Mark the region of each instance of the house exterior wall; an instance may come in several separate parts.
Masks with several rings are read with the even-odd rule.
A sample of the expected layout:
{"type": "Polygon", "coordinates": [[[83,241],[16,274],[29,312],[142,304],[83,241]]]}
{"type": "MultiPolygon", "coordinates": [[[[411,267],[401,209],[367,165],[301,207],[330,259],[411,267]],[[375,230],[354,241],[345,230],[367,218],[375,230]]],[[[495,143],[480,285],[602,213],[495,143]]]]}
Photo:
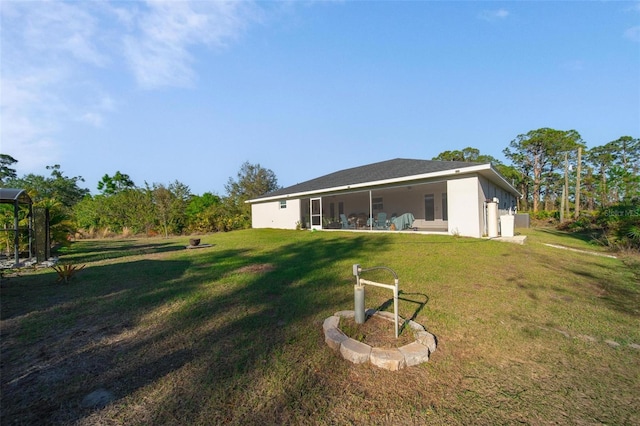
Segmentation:
{"type": "Polygon", "coordinates": [[[484,201],[480,183],[477,176],[454,179],[447,180],[448,204],[448,232],[451,234],[478,238],[482,236],[483,231],[484,215],[483,209],[484,201]]]}
{"type": "Polygon", "coordinates": [[[498,198],[499,202],[498,205],[499,215],[507,214],[510,208],[513,210],[517,205],[517,200],[514,195],[499,187],[485,178],[481,177],[480,180],[481,188],[484,195],[483,201],[495,198],[498,198]]]}
{"type": "MultiPolygon", "coordinates": [[[[516,206],[516,196],[500,186],[501,182],[494,182],[482,172],[465,174],[452,175],[432,181],[426,180],[409,182],[394,186],[390,185],[369,190],[363,190],[322,195],[323,220],[339,221],[340,214],[369,216],[370,196],[373,202],[373,218],[380,212],[385,212],[388,218],[410,212],[417,219],[425,220],[425,196],[433,193],[434,221],[429,221],[429,226],[446,230],[451,234],[479,238],[486,234],[486,199],[499,198],[499,215],[506,214],[509,209],[516,206]],[[444,218],[445,207],[443,203],[444,195],[448,204],[446,222],[444,218]]],[[[286,208],[282,208],[280,200],[252,203],[252,227],[259,228],[295,229],[298,221],[309,222],[309,202],[311,195],[300,199],[286,198],[286,208]]]]}
{"type": "Polygon", "coordinates": [[[286,199],[286,208],[281,208],[280,201],[267,202],[263,203],[256,203],[251,205],[252,213],[252,228],[259,228],[296,229],[296,224],[300,219],[300,214],[301,208],[299,199],[286,199]]]}

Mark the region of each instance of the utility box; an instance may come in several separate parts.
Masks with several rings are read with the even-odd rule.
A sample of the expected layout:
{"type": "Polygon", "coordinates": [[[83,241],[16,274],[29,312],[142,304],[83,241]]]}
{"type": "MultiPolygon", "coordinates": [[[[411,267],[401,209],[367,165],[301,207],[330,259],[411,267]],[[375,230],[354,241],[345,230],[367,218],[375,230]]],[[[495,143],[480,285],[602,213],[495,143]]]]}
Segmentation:
{"type": "Polygon", "coordinates": [[[528,213],[517,213],[515,216],[515,228],[529,228],[530,226],[530,217],[528,213]]]}
{"type": "Polygon", "coordinates": [[[501,215],[500,218],[501,237],[514,237],[514,227],[515,217],[512,215],[501,215]]]}

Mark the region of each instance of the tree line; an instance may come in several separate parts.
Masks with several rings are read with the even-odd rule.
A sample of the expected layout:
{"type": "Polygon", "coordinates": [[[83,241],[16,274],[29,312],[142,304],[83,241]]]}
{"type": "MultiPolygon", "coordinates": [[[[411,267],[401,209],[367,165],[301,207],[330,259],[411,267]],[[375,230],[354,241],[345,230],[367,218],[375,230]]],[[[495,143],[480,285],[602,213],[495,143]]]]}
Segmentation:
{"type": "Polygon", "coordinates": [[[471,147],[458,151],[446,151],[433,158],[439,160],[475,162],[485,163],[491,162],[496,168],[523,196],[520,202],[519,210],[535,213],[542,211],[552,212],[558,210],[562,203],[562,193],[564,188],[566,200],[575,208],[591,211],[616,204],[637,201],[640,196],[640,139],[624,136],[600,146],[588,149],[578,132],[574,130],[563,131],[549,128],[541,128],[517,136],[502,152],[512,163],[507,165],[489,155],[481,155],[479,150],[471,147]],[[579,179],[580,185],[575,185],[579,179]]]}
{"type": "MultiPolygon", "coordinates": [[[[36,206],[47,207],[57,221],[55,225],[61,236],[81,229],[86,235],[115,234],[177,235],[189,233],[227,231],[250,227],[250,208],[244,201],[279,188],[275,173],[256,164],[243,163],[235,179],[230,177],[225,186],[226,194],[220,195],[208,192],[201,195],[192,194],[188,186],[177,180],[168,184],[157,183],[136,185],[127,174],[117,171],[112,175],[105,174],[97,185],[98,195],[91,195],[89,189],[82,188],[83,178],[65,176],[59,165],[48,166],[49,177],[32,174],[18,177],[13,166],[18,161],[7,154],[0,154],[0,186],[27,189],[36,206]]],[[[627,238],[640,240],[640,139],[627,135],[588,150],[578,131],[540,128],[515,137],[502,152],[510,163],[506,164],[472,147],[439,153],[433,160],[490,163],[523,195],[517,208],[539,218],[572,219],[571,224],[578,226],[590,226],[599,221],[608,226],[607,221],[619,227],[627,238]]],[[[0,218],[2,226],[11,226],[12,214],[3,208],[0,218]]]]}
{"type": "MultiPolygon", "coordinates": [[[[32,174],[19,177],[11,166],[17,163],[17,159],[5,154],[0,154],[0,187],[27,189],[35,207],[47,208],[50,213],[52,239],[59,243],[64,243],[70,235],[93,237],[117,235],[159,235],[163,236],[235,230],[250,227],[250,207],[244,201],[279,188],[275,173],[257,164],[243,163],[234,180],[231,176],[225,186],[226,194],[222,196],[208,192],[201,195],[193,194],[187,185],[177,180],[168,184],[157,183],[136,185],[127,174],[117,171],[113,175],[105,174],[97,184],[98,195],[91,195],[88,188],[82,188],[83,178],[66,176],[59,165],[48,166],[49,177],[32,174]]],[[[0,205],[0,225],[5,229],[13,229],[13,209],[11,205],[0,205]]],[[[12,243],[9,233],[5,232],[1,235],[5,252],[12,243]]],[[[27,225],[27,210],[22,210],[20,219],[22,227],[27,225]]]]}

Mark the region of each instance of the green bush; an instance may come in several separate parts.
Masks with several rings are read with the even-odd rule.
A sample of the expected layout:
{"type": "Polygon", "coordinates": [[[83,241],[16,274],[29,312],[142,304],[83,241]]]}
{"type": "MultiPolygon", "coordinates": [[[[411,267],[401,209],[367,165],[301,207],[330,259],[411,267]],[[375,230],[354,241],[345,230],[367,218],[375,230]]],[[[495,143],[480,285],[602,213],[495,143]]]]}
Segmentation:
{"type": "Polygon", "coordinates": [[[537,220],[546,220],[550,219],[559,220],[560,216],[559,211],[555,210],[539,210],[541,211],[533,212],[529,212],[530,215],[532,219],[537,220]]]}
{"type": "Polygon", "coordinates": [[[640,203],[637,199],[629,202],[615,204],[599,211],[596,217],[596,223],[601,227],[611,243],[619,248],[634,249],[640,249],[640,203]]]}

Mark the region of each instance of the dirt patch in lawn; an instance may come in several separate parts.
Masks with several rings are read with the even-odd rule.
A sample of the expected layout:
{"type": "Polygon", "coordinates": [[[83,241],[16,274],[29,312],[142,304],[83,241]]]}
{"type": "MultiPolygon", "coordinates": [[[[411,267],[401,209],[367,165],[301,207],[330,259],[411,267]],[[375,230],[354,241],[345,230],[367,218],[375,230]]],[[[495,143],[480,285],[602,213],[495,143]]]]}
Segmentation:
{"type": "MultiPolygon", "coordinates": [[[[339,328],[349,337],[353,339],[377,348],[397,348],[412,343],[416,340],[413,331],[409,327],[405,327],[401,332],[397,339],[395,337],[394,322],[374,315],[367,318],[363,324],[357,324],[354,318],[340,318],[339,328]]],[[[400,318],[399,323],[400,328],[402,328],[402,321],[400,318]]]]}
{"type": "Polygon", "coordinates": [[[275,268],[272,264],[266,263],[262,264],[253,264],[242,267],[237,270],[238,273],[261,273],[273,271],[275,268]]]}

